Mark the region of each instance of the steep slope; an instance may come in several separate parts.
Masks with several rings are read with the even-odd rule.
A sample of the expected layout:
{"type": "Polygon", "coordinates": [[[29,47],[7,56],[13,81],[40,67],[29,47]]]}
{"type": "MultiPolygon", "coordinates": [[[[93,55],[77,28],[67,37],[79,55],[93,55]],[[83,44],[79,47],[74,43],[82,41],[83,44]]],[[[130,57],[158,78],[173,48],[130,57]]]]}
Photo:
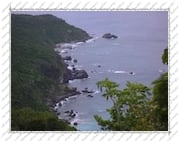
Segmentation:
{"type": "MultiPolygon", "coordinates": [[[[64,94],[62,87],[59,83],[62,78],[63,80],[63,75],[65,68],[63,61],[60,56],[55,53],[53,48],[56,43],[64,42],[68,42],[85,41],[91,37],[84,31],[80,29],[68,24],[63,20],[51,15],[41,15],[37,16],[25,15],[18,15],[12,14],[11,17],[11,68],[12,88],[11,98],[12,120],[12,130],[34,130],[36,127],[31,128],[26,126],[30,125],[38,119],[38,121],[41,120],[41,116],[35,120],[29,121],[22,126],[20,121],[26,118],[26,117],[22,115],[28,115],[29,112],[33,113],[37,111],[39,116],[39,112],[49,112],[47,115],[53,113],[50,113],[45,103],[46,98],[58,93],[58,95],[64,94]],[[25,113],[27,114],[21,114],[21,112],[25,113]]],[[[47,128],[43,126],[51,124],[47,123],[37,129],[41,130],[48,130],[48,126],[47,128]]],[[[55,128],[51,127],[49,130],[60,130],[60,128],[54,127],[55,128]]],[[[44,120],[43,118],[43,122],[49,122],[52,120],[44,120]]],[[[70,128],[61,128],[62,131],[70,128]]],[[[53,118],[58,122],[57,118],[53,118]]],[[[47,116],[51,118],[51,116],[47,116]]]]}

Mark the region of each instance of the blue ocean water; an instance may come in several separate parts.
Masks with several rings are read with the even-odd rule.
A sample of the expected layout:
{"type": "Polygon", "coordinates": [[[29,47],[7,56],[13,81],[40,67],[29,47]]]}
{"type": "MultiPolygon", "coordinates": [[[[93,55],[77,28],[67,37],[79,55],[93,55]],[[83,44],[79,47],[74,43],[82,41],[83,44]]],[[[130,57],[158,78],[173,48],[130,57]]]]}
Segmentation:
{"type": "Polygon", "coordinates": [[[76,12],[72,11],[70,12],[65,12],[53,13],[56,15],[65,19],[69,23],[85,30],[95,38],[94,40],[79,45],[75,48],[71,50],[65,55],[69,55],[78,60],[79,61],[75,64],[77,68],[84,69],[88,72],[89,78],[82,80],[77,80],[71,81],[69,85],[78,88],[78,90],[84,90],[87,86],[89,90],[94,90],[93,98],[88,97],[84,94],[82,94],[67,100],[59,110],[63,113],[64,111],[73,109],[77,113],[75,118],[71,119],[72,122],[78,122],[77,129],[84,131],[91,131],[102,130],[97,124],[93,116],[96,114],[100,115],[105,118],[109,118],[109,116],[105,110],[111,106],[111,101],[106,101],[98,90],[96,84],[99,81],[107,77],[111,80],[116,82],[121,86],[118,88],[124,88],[127,81],[140,82],[151,87],[151,83],[160,76],[161,72],[167,71],[167,66],[163,65],[161,61],[161,57],[164,48],[166,48],[168,44],[168,21],[167,12],[164,11],[160,12],[131,12],[127,11],[119,12],[76,12]],[[103,34],[109,32],[116,35],[120,38],[110,40],[101,38],[103,34]],[[131,75],[130,72],[134,72],[134,75],[131,75]],[[98,67],[99,64],[102,67],[98,67]]]}

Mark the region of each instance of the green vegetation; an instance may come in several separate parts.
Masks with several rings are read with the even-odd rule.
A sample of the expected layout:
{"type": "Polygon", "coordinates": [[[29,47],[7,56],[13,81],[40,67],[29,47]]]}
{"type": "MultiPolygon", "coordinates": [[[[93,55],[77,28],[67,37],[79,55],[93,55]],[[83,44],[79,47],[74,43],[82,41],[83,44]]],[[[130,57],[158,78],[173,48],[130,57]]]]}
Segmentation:
{"type": "Polygon", "coordinates": [[[168,64],[168,48],[164,49],[164,52],[162,56],[162,60],[163,64],[168,64]]]}
{"type": "MultiPolygon", "coordinates": [[[[153,82],[154,87],[153,88],[153,104],[157,107],[154,109],[155,119],[157,124],[156,125],[156,129],[159,130],[167,130],[168,128],[168,72],[167,72],[163,74],[158,79],[153,82]]],[[[164,64],[168,64],[168,48],[166,48],[162,56],[162,61],[164,64]]]]}
{"type": "Polygon", "coordinates": [[[25,15],[19,15],[11,14],[11,21],[11,62],[12,66],[11,67],[12,88],[11,99],[11,129],[14,130],[67,130],[72,128],[68,127],[63,121],[57,119],[57,117],[51,112],[46,104],[48,100],[60,95],[64,95],[64,91],[63,86],[60,82],[63,78],[63,74],[65,70],[65,66],[61,57],[54,52],[54,47],[56,43],[65,42],[83,41],[90,38],[86,32],[80,29],[75,27],[68,24],[63,20],[55,17],[51,15],[41,15],[37,16],[25,15]]]}
{"type": "MultiPolygon", "coordinates": [[[[153,88],[151,89],[143,85],[143,84],[127,82],[125,89],[121,90],[118,89],[118,85],[114,82],[113,82],[106,78],[106,79],[97,83],[97,84],[101,91],[105,91],[103,95],[107,100],[110,99],[114,105],[106,111],[110,113],[110,119],[106,120],[98,115],[93,116],[100,126],[101,125],[103,130],[132,131],[153,131],[157,130],[166,131],[168,130],[168,73],[164,73],[158,79],[153,82],[153,88]]],[[[163,64],[168,64],[168,52],[166,48],[162,57],[163,64]]]]}
{"type": "Polygon", "coordinates": [[[62,121],[59,121],[57,117],[50,112],[44,111],[46,112],[43,112],[35,111],[30,108],[20,108],[22,109],[14,110],[12,112],[12,117],[15,117],[13,118],[12,119],[12,125],[13,129],[17,131],[17,130],[24,131],[55,131],[60,130],[67,131],[71,131],[75,130],[74,128],[67,125],[66,122],[62,121]]]}

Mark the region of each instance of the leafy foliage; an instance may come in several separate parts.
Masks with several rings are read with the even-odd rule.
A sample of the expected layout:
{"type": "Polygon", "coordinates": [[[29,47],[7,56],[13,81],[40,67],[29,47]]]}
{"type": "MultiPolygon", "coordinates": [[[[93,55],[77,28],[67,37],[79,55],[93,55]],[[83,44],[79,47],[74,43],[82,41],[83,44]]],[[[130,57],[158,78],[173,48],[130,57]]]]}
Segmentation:
{"type": "MultiPolygon", "coordinates": [[[[11,102],[12,116],[12,129],[27,130],[32,128],[27,127],[33,124],[29,124],[24,123],[25,128],[20,127],[22,123],[16,121],[14,115],[20,114],[20,112],[24,112],[23,110],[19,110],[25,107],[29,107],[36,112],[39,117],[38,120],[43,121],[45,120],[40,116],[47,113],[38,113],[38,111],[43,112],[49,111],[47,106],[45,102],[47,98],[51,98],[56,95],[60,95],[64,94],[63,90],[59,82],[63,79],[63,75],[65,70],[65,66],[60,56],[55,53],[53,48],[56,43],[64,42],[81,41],[85,40],[90,38],[86,32],[80,29],[75,27],[68,24],[63,20],[55,17],[51,15],[41,15],[37,16],[25,15],[19,15],[11,14],[11,56],[12,54],[11,61],[11,71],[12,85],[11,102]]],[[[18,117],[23,119],[20,121],[26,121],[26,115],[30,115],[31,111],[26,109],[24,114],[18,117]]],[[[52,130],[52,128],[47,128],[46,124],[44,130],[52,130]]],[[[46,115],[50,116],[50,112],[46,115]]],[[[38,128],[38,124],[36,124],[37,130],[38,128]]],[[[53,129],[57,129],[55,125],[53,129]]],[[[35,123],[33,128],[35,130],[35,123]]],[[[60,128],[63,130],[64,128],[60,128]]]]}
{"type": "MultiPolygon", "coordinates": [[[[149,93],[150,89],[142,84],[138,83],[135,83],[127,82],[126,87],[125,89],[121,90],[118,89],[118,85],[114,82],[110,81],[109,79],[105,79],[105,80],[98,82],[98,85],[101,90],[105,89],[105,93],[103,95],[107,100],[110,99],[113,103],[113,107],[107,110],[110,114],[112,119],[108,120],[103,120],[101,116],[96,115],[94,116],[98,123],[106,130],[140,130],[144,129],[143,126],[141,126],[143,122],[147,122],[149,121],[144,121],[143,116],[148,114],[148,112],[150,109],[149,100],[151,100],[147,97],[147,93],[149,93]]],[[[149,130],[149,128],[145,129],[149,130]]]]}
{"type": "MultiPolygon", "coordinates": [[[[168,72],[167,72],[163,74],[158,79],[153,82],[154,87],[153,88],[153,95],[154,93],[153,100],[153,104],[157,106],[156,107],[154,110],[155,115],[157,124],[156,125],[156,129],[159,130],[167,130],[168,128],[168,72]]],[[[163,53],[162,58],[162,60],[163,64],[168,64],[168,48],[166,48],[163,53]]]]}
{"type": "Polygon", "coordinates": [[[45,111],[47,112],[37,112],[33,110],[30,108],[21,108],[23,109],[13,110],[12,113],[12,130],[29,131],[44,131],[48,130],[51,131],[60,130],[64,131],[66,130],[68,131],[75,130],[74,128],[67,125],[64,121],[58,120],[58,118],[54,115],[52,113],[45,111]]]}
{"type": "MultiPolygon", "coordinates": [[[[142,84],[136,83],[127,82],[125,89],[121,90],[118,89],[118,85],[114,82],[113,82],[106,78],[106,79],[97,83],[100,90],[104,92],[103,96],[108,100],[110,99],[113,103],[113,106],[109,109],[107,109],[111,117],[110,119],[106,120],[98,115],[94,115],[95,120],[101,125],[103,130],[107,130],[130,131],[146,131],[161,130],[165,131],[168,130],[168,73],[164,73],[158,79],[153,82],[154,87],[153,85],[152,94],[150,89],[142,84]]],[[[162,60],[164,64],[168,64],[168,49],[165,49],[162,56],[162,60]]]]}
{"type": "Polygon", "coordinates": [[[162,56],[162,60],[163,64],[167,64],[168,66],[168,48],[167,48],[163,50],[165,51],[164,52],[162,56]]]}
{"type": "Polygon", "coordinates": [[[158,124],[156,124],[157,131],[158,130],[167,130],[168,128],[168,73],[164,73],[161,77],[153,82],[154,85],[153,90],[153,101],[152,101],[155,106],[156,104],[156,108],[154,110],[155,116],[158,124]]]}

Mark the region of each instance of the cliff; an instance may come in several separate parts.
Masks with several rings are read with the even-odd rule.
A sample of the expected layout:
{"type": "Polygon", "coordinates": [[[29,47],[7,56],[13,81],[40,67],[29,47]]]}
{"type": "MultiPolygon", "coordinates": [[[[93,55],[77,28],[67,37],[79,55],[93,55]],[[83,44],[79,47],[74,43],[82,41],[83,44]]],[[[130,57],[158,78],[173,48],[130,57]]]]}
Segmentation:
{"type": "Polygon", "coordinates": [[[11,106],[12,111],[11,115],[12,117],[11,126],[12,130],[74,130],[73,128],[69,127],[63,121],[59,121],[50,111],[48,106],[46,104],[46,100],[53,97],[53,98],[57,95],[65,95],[64,91],[63,86],[60,82],[66,69],[62,58],[54,52],[54,47],[56,43],[66,42],[70,42],[85,41],[91,37],[84,31],[80,29],[68,24],[63,20],[51,15],[41,15],[37,16],[27,15],[18,15],[12,14],[11,17],[11,74],[12,81],[11,106]],[[25,115],[30,115],[29,113],[40,115],[34,119],[30,120],[26,119],[25,115]],[[41,115],[45,115],[44,111],[49,113],[46,114],[48,118],[44,119],[41,115]],[[38,121],[42,122],[42,125],[34,124],[38,121]],[[53,126],[55,121],[59,127],[53,126]],[[51,123],[49,119],[53,119],[52,125],[51,123]],[[21,122],[23,119],[25,122],[21,122]]]}

